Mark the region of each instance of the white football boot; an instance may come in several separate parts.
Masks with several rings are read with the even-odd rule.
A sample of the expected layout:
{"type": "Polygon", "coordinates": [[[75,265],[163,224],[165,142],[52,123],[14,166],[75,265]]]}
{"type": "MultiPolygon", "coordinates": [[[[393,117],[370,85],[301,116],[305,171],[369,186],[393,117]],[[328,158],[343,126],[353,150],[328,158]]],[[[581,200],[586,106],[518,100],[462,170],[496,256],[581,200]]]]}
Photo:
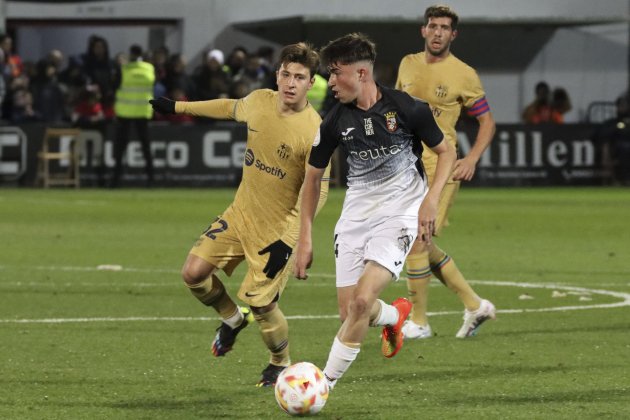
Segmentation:
{"type": "Polygon", "coordinates": [[[489,300],[482,299],[480,306],[477,310],[473,311],[465,310],[463,317],[464,321],[462,326],[455,336],[458,338],[466,338],[476,335],[480,326],[488,319],[496,319],[496,310],[494,305],[489,300]]]}
{"type": "Polygon", "coordinates": [[[402,330],[404,339],[420,339],[431,338],[433,335],[432,330],[429,324],[422,326],[417,324],[410,320],[406,320],[403,325],[402,330]]]}

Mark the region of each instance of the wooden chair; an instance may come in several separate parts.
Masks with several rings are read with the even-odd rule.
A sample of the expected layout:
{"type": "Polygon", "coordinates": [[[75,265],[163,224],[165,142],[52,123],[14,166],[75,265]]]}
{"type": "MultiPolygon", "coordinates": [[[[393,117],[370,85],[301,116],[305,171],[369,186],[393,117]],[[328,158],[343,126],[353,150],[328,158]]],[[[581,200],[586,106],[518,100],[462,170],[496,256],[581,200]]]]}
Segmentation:
{"type": "Polygon", "coordinates": [[[76,188],[80,188],[80,178],[79,168],[81,147],[79,138],[81,130],[72,128],[46,128],[41,150],[38,154],[38,181],[44,188],[48,188],[52,186],[73,186],[76,188]],[[70,137],[69,147],[65,150],[61,150],[62,139],[66,137],[70,137]],[[53,150],[53,140],[57,139],[56,145],[57,145],[56,151],[53,150]],[[67,165],[67,169],[60,168],[64,160],[67,165]]]}

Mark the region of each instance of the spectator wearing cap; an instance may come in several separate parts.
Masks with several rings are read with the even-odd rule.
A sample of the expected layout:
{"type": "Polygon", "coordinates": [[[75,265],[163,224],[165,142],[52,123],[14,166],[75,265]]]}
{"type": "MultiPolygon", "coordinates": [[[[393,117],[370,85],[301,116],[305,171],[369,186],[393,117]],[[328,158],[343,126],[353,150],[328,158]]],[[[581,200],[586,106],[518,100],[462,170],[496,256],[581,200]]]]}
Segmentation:
{"type": "Polygon", "coordinates": [[[193,79],[196,86],[194,100],[209,100],[227,97],[230,84],[229,70],[224,63],[224,55],[222,50],[214,49],[209,51],[206,55],[203,63],[194,73],[193,79]]]}

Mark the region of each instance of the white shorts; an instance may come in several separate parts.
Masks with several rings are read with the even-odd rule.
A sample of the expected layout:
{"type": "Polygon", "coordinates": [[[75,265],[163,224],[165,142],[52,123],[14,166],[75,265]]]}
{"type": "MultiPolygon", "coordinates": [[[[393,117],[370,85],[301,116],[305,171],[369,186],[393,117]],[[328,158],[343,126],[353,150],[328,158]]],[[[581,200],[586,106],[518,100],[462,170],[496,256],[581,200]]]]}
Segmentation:
{"type": "Polygon", "coordinates": [[[336,287],[343,287],[356,285],[365,267],[366,261],[374,261],[390,271],[394,280],[398,280],[406,258],[417,236],[418,222],[417,216],[402,215],[398,216],[387,216],[382,215],[366,220],[356,221],[344,219],[339,220],[335,229],[334,244],[334,249],[336,261],[336,287]]]}

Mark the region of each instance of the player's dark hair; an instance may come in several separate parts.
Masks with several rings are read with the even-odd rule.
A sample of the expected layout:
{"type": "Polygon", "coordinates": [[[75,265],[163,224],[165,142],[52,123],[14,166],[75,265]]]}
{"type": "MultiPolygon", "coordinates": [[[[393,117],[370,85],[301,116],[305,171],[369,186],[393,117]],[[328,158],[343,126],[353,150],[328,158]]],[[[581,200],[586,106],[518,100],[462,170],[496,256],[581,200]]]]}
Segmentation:
{"type": "Polygon", "coordinates": [[[428,23],[430,18],[437,18],[446,17],[451,19],[451,29],[456,31],[458,24],[459,18],[457,14],[453,9],[446,5],[434,5],[429,7],[425,10],[424,19],[426,26],[428,23]]]}
{"type": "Polygon", "coordinates": [[[284,64],[295,63],[301,64],[309,69],[310,73],[310,78],[313,78],[319,69],[320,60],[319,55],[311,45],[303,42],[298,43],[285,46],[281,51],[279,61],[280,65],[284,64]]]}
{"type": "Polygon", "coordinates": [[[326,66],[337,63],[346,65],[362,61],[367,61],[373,64],[376,58],[376,45],[365,35],[361,33],[351,33],[329,42],[320,52],[323,64],[326,66]]]}

